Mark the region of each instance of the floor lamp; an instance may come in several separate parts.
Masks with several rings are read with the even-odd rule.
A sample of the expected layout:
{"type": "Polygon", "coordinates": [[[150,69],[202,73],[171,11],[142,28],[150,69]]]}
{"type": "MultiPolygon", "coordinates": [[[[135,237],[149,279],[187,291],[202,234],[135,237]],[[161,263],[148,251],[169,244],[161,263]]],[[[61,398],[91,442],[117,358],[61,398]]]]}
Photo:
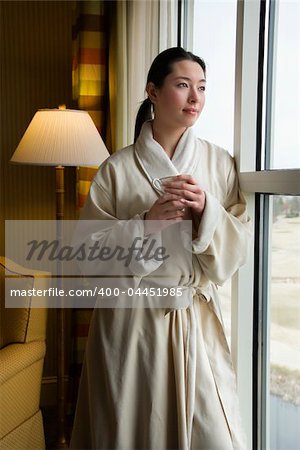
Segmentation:
{"type": "MultiPolygon", "coordinates": [[[[107,150],[90,116],[86,111],[76,110],[69,110],[64,107],[58,109],[45,109],[37,111],[28,127],[12,157],[10,162],[24,164],[48,166],[55,166],[56,178],[56,215],[57,225],[64,217],[64,166],[99,166],[109,155],[107,150]]],[[[65,310],[59,307],[57,311],[58,341],[57,353],[58,359],[57,389],[58,395],[58,448],[68,448],[65,432],[65,406],[66,402],[65,391],[65,342],[66,338],[65,323],[65,310]]]]}

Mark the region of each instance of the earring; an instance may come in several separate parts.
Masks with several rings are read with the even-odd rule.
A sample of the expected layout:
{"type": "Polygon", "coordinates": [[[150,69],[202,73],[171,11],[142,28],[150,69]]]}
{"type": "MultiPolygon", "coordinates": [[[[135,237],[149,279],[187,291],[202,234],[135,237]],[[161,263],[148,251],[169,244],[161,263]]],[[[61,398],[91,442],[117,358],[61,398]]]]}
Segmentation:
{"type": "Polygon", "coordinates": [[[154,106],[154,105],[151,101],[151,112],[152,120],[154,117],[155,113],[154,106]]]}

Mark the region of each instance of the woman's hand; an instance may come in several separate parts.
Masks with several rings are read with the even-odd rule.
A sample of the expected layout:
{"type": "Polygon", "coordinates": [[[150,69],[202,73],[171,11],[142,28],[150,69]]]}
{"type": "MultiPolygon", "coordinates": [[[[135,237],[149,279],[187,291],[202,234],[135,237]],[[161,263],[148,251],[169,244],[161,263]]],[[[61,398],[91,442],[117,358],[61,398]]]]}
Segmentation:
{"type": "Polygon", "coordinates": [[[182,221],[186,214],[186,209],[178,196],[173,194],[166,193],[158,198],[152,206],[145,216],[145,229],[144,233],[147,235],[159,232],[173,224],[179,221],[182,221]]]}
{"type": "Polygon", "coordinates": [[[146,213],[145,220],[173,220],[177,221],[183,219],[185,210],[185,206],[183,203],[181,198],[177,195],[170,193],[166,193],[158,198],[156,202],[152,206],[150,210],[146,213]]]}
{"type": "Polygon", "coordinates": [[[205,207],[205,193],[199,186],[196,180],[192,176],[183,174],[177,176],[172,180],[163,182],[163,187],[166,193],[176,195],[178,199],[180,199],[182,205],[187,208],[191,208],[192,211],[201,217],[205,207]]]}

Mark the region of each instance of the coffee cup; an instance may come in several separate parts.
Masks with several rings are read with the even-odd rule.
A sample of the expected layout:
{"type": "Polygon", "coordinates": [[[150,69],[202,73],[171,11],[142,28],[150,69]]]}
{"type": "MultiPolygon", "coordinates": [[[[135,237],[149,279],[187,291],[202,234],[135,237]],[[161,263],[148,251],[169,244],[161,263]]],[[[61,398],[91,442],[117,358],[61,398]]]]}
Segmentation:
{"type": "Polygon", "coordinates": [[[162,193],[165,193],[165,190],[163,184],[164,182],[173,181],[176,177],[178,175],[172,175],[174,176],[170,176],[159,178],[154,178],[152,182],[154,187],[162,193]]]}

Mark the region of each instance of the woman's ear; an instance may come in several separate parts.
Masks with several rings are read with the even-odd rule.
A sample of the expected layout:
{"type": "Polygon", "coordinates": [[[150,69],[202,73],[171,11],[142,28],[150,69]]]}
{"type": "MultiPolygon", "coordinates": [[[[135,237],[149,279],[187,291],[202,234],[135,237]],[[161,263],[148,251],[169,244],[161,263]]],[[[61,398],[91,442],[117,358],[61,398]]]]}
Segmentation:
{"type": "Polygon", "coordinates": [[[146,87],[146,91],[150,100],[154,104],[156,103],[157,95],[157,91],[158,91],[153,82],[149,82],[146,87]]]}

